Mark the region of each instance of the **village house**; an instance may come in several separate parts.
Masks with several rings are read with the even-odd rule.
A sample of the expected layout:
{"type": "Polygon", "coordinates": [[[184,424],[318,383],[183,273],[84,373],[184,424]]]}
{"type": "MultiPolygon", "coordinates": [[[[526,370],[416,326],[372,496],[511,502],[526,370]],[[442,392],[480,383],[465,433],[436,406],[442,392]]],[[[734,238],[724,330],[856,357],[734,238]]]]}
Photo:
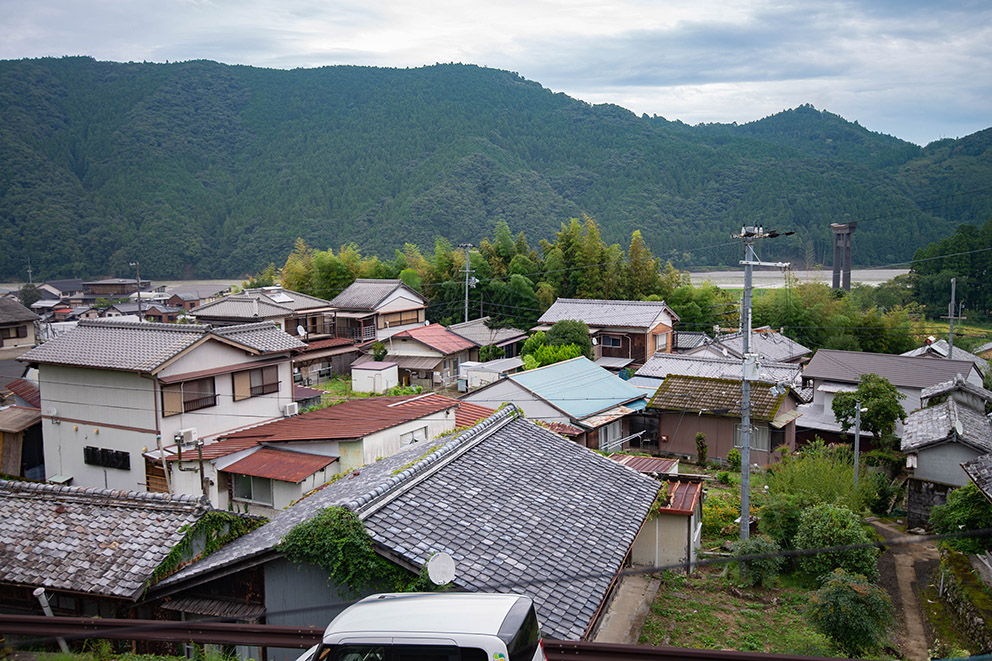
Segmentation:
{"type": "Polygon", "coordinates": [[[280,418],[295,413],[290,366],[291,353],[303,345],[268,322],[218,328],[196,325],[117,322],[113,320],[85,320],[75,328],[25,353],[18,359],[38,368],[47,479],[58,483],[142,491],[165,478],[161,460],[149,458],[162,447],[178,442],[192,443],[220,433],[280,418]]]}
{"type": "Polygon", "coordinates": [[[470,409],[451,398],[431,394],[418,396],[384,397],[349,400],[332,406],[220,436],[218,440],[198,447],[180,448],[166,457],[173,490],[180,493],[198,493],[204,480],[217,485],[207,493],[214,506],[223,509],[231,507],[254,514],[271,516],[339,474],[349,472],[415,444],[426,445],[429,440],[463,426],[473,424],[493,411],[486,409],[470,409]]]}
{"type": "Polygon", "coordinates": [[[514,373],[462,396],[461,400],[497,409],[503,402],[511,402],[523,411],[528,418],[544,423],[561,425],[557,429],[588,448],[610,451],[620,450],[632,434],[630,418],[645,407],[647,395],[585,357],[580,357],[535,369],[514,373]]]}
{"type": "Polygon", "coordinates": [[[992,342],[988,342],[979,346],[975,349],[974,354],[983,359],[987,361],[992,360],[992,342]]]}
{"type": "Polygon", "coordinates": [[[167,291],[166,305],[188,311],[196,307],[218,300],[231,293],[231,286],[223,284],[182,284],[167,291]]]}
{"type": "MultiPolygon", "coordinates": [[[[731,449],[741,447],[741,409],[742,385],[740,380],[692,376],[670,375],[659,387],[647,407],[658,416],[658,453],[697,459],[695,438],[697,433],[705,434],[709,458],[724,460],[731,449]]],[[[790,452],[796,448],[795,422],[799,415],[797,410],[798,398],[792,388],[774,383],[756,381],[751,383],[750,393],[751,409],[751,461],[760,465],[770,464],[775,458],[773,450],[784,445],[790,452]]]]}
{"type": "MultiPolygon", "coordinates": [[[[428,390],[456,386],[460,364],[469,360],[470,353],[478,347],[471,341],[450,331],[440,324],[430,324],[396,332],[388,337],[384,343],[388,351],[385,361],[397,363],[399,381],[401,385],[418,385],[428,390]]],[[[373,355],[365,355],[354,362],[352,368],[374,359],[373,355]]]]}
{"type": "Polygon", "coordinates": [[[335,314],[330,302],[317,297],[276,286],[259,288],[250,288],[191,309],[190,314],[197,322],[215,325],[228,325],[267,321],[271,322],[288,334],[304,341],[323,339],[335,337],[335,314]]]}
{"type": "MultiPolygon", "coordinates": [[[[503,584],[534,599],[545,637],[578,641],[592,637],[659,491],[660,483],[565,439],[524,418],[515,407],[509,405],[471,429],[437,441],[428,453],[418,446],[370,464],[310,494],[272,518],[270,522],[150,588],[149,599],[190,599],[205,595],[250,595],[250,603],[268,612],[267,624],[325,626],[355,594],[345,585],[331,583],[327,572],[308,562],[292,562],[279,551],[279,543],[292,529],[331,507],[345,508],[361,520],[377,553],[415,576],[435,552],[447,552],[455,561],[454,590],[491,592],[503,584]]],[[[299,651],[268,649],[270,661],[295,658],[299,651]]],[[[659,539],[659,543],[682,544],[682,540],[659,539]]]]}
{"type": "MultiPolygon", "coordinates": [[[[749,352],[757,355],[759,361],[799,365],[807,361],[812,350],[767,326],[752,329],[749,339],[749,352]]],[[[713,339],[705,342],[688,352],[689,355],[709,355],[717,357],[731,357],[741,361],[743,357],[743,331],[719,335],[713,339]]]]}
{"type": "Polygon", "coordinates": [[[426,324],[426,313],[427,299],[398,279],[366,279],[358,278],[330,301],[336,312],[337,336],[355,340],[360,343],[383,340],[398,332],[426,324]]]}
{"type": "Polygon", "coordinates": [[[75,295],[84,293],[83,279],[73,279],[51,280],[38,285],[38,289],[43,292],[50,294],[55,298],[60,300],[69,298],[75,295]]]}
{"type": "Polygon", "coordinates": [[[906,454],[906,465],[912,474],[908,481],[907,516],[910,527],[926,526],[933,506],[943,504],[949,491],[968,482],[968,476],[961,466],[981,455],[992,452],[992,422],[986,413],[987,407],[992,407],[992,393],[957,376],[952,380],[923,389],[921,396],[924,407],[914,411],[908,415],[901,439],[901,451],[906,454]]]}
{"type": "MultiPolygon", "coordinates": [[[[632,385],[654,392],[668,376],[674,375],[741,380],[743,372],[742,358],[718,356],[706,353],[679,354],[675,353],[657,353],[647,363],[638,369],[629,381],[632,385]]],[[[794,363],[783,363],[761,360],[758,363],[758,372],[761,380],[773,383],[784,382],[798,386],[802,367],[794,363]]]]}
{"type": "MultiPolygon", "coordinates": [[[[931,335],[922,346],[901,354],[903,356],[918,357],[926,357],[940,359],[948,359],[952,349],[946,339],[938,340],[931,335]]],[[[953,352],[953,360],[968,360],[974,363],[983,376],[987,374],[990,366],[986,359],[978,355],[964,350],[959,347],[954,347],[953,352]]]]}
{"type": "MultiPolygon", "coordinates": [[[[871,373],[887,379],[901,393],[907,397],[900,402],[907,413],[921,407],[921,394],[924,388],[954,379],[958,373],[973,385],[982,386],[982,377],[974,363],[966,360],[937,360],[926,358],[864,352],[819,349],[802,372],[802,383],[813,388],[811,402],[800,406],[801,419],[798,424],[797,441],[802,444],[818,436],[829,442],[851,442],[837,421],[832,408],[833,397],[839,392],[855,391],[863,375],[871,373]]],[[[902,436],[902,423],[897,422],[895,435],[902,436]]]]}
{"type": "Polygon", "coordinates": [[[617,370],[627,367],[640,367],[656,352],[672,352],[674,348],[672,333],[673,325],[680,318],[665,302],[581,299],[569,299],[559,298],[539,319],[532,331],[549,330],[554,323],[564,320],[576,320],[584,322],[589,328],[596,363],[604,368],[617,370]]]}
{"type": "Polygon", "coordinates": [[[39,316],[13,299],[4,298],[0,300],[0,355],[5,354],[4,349],[15,349],[32,346],[36,343],[35,324],[39,316]]]}
{"type": "MultiPolygon", "coordinates": [[[[490,328],[486,325],[490,319],[489,315],[465,322],[449,325],[448,330],[469,340],[479,347],[492,346],[504,351],[502,358],[510,358],[517,357],[522,344],[527,338],[527,333],[523,330],[512,328],[490,328]]],[[[478,351],[474,350],[469,360],[479,360],[478,351]]]]}
{"type": "Polygon", "coordinates": [[[6,613],[39,614],[39,603],[32,591],[43,587],[55,615],[118,618],[180,619],[180,613],[169,610],[170,604],[142,604],[146,589],[193,559],[202,551],[207,535],[213,536],[212,544],[224,543],[260,525],[261,520],[211,509],[205,500],[194,496],[131,492],[0,480],[0,545],[3,560],[0,564],[0,600],[6,613]]]}

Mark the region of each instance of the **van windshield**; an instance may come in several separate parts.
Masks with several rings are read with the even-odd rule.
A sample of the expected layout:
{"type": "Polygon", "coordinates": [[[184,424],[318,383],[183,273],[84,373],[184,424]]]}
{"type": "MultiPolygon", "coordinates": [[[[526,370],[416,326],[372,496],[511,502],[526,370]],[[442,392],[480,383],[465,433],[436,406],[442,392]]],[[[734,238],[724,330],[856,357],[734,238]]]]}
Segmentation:
{"type": "Polygon", "coordinates": [[[450,646],[416,645],[367,645],[348,644],[344,645],[325,645],[320,647],[312,659],[316,661],[487,661],[487,652],[478,648],[465,648],[450,646]]]}

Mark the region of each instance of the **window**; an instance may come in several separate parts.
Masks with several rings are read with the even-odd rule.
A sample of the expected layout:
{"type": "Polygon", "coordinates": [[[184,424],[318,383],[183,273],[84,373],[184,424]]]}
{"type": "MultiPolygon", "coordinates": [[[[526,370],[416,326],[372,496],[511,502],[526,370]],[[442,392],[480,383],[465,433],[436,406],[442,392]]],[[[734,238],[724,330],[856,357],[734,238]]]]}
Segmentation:
{"type": "Polygon", "coordinates": [[[655,352],[663,352],[667,350],[668,346],[668,340],[669,332],[654,335],[655,341],[655,352]]]}
{"type": "Polygon", "coordinates": [[[401,434],[400,439],[402,447],[415,443],[427,440],[427,428],[426,426],[410,432],[401,434]]]}
{"type": "MultiPolygon", "coordinates": [[[[769,450],[769,428],[766,426],[758,426],[752,425],[750,444],[751,449],[768,452],[769,450]]],[[[741,444],[741,434],[742,424],[735,425],[734,446],[738,448],[742,447],[741,444]]]]}
{"type": "Polygon", "coordinates": [[[619,448],[612,447],[620,440],[621,434],[621,422],[617,420],[599,428],[599,449],[605,451],[619,448]]]}
{"type": "Polygon", "coordinates": [[[27,337],[27,325],[22,325],[16,327],[0,329],[0,338],[4,339],[19,338],[27,337]]]}
{"type": "Polygon", "coordinates": [[[277,365],[259,368],[233,373],[234,401],[240,401],[251,397],[278,392],[279,386],[277,365]]]}
{"type": "Polygon", "coordinates": [[[238,474],[232,474],[232,483],[233,499],[240,501],[249,502],[267,505],[273,505],[272,484],[272,479],[238,474]]]}
{"type": "Polygon", "coordinates": [[[622,340],[620,337],[608,335],[603,335],[599,338],[602,347],[607,348],[621,348],[622,344],[622,340]]]}
{"type": "Polygon", "coordinates": [[[163,385],[162,392],[163,416],[169,416],[214,406],[216,405],[216,394],[213,377],[209,377],[175,384],[163,385]]]}
{"type": "Polygon", "coordinates": [[[410,310],[394,313],[380,314],[378,318],[379,320],[378,324],[379,328],[394,327],[404,325],[417,323],[421,321],[420,314],[420,310],[410,310]]]}

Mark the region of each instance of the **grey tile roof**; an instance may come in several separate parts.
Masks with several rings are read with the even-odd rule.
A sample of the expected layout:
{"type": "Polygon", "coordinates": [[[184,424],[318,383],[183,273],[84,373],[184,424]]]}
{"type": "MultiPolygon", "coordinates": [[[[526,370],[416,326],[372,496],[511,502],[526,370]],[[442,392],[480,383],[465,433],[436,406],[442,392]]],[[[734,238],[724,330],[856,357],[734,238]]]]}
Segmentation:
{"type": "Polygon", "coordinates": [[[674,349],[681,352],[690,350],[704,345],[712,339],[705,333],[699,332],[675,330],[674,349]]]}
{"type": "Polygon", "coordinates": [[[943,360],[863,352],[819,349],[803,371],[803,379],[821,379],[831,381],[851,383],[859,383],[862,374],[873,373],[885,378],[897,387],[922,388],[953,379],[957,373],[967,377],[974,367],[971,361],[943,360]]]}
{"type": "Polygon", "coordinates": [[[484,323],[490,318],[486,316],[478,319],[451,325],[447,329],[473,342],[479,346],[496,345],[526,338],[526,332],[522,330],[513,328],[505,328],[489,329],[484,323]]]}
{"type": "Polygon", "coordinates": [[[983,492],[987,499],[992,500],[992,454],[985,454],[961,464],[962,468],[979,489],[983,492]]]}
{"type": "Polygon", "coordinates": [[[15,323],[38,320],[39,316],[18,302],[9,298],[0,298],[0,324],[15,323]]]}
{"type": "Polygon", "coordinates": [[[356,280],[329,302],[331,306],[339,309],[373,311],[383,300],[397,289],[402,288],[415,297],[426,303],[424,297],[409,287],[399,279],[360,279],[356,280]]]}
{"type": "Polygon", "coordinates": [[[116,491],[0,480],[0,582],[133,599],[141,595],[147,582],[166,556],[185,536],[186,527],[198,521],[210,509],[209,502],[190,496],[116,491]]]}
{"type": "Polygon", "coordinates": [[[306,346],[268,322],[225,327],[212,330],[210,326],[191,324],[172,324],[121,322],[110,319],[81,320],[75,328],[31,350],[19,357],[22,362],[68,365],[149,373],[193,345],[205,336],[213,334],[244,345],[249,348],[264,353],[285,351],[306,346]]]}
{"type": "Polygon", "coordinates": [[[244,295],[265,297],[275,303],[289,308],[294,311],[306,310],[329,307],[330,301],[315,296],[277,287],[257,289],[246,289],[240,292],[244,295]]]}
{"type": "MultiPolygon", "coordinates": [[[[636,372],[636,376],[645,377],[664,378],[671,374],[717,378],[742,378],[742,363],[740,359],[715,357],[707,355],[656,353],[636,372]]],[[[774,381],[791,381],[800,374],[800,366],[793,364],[762,361],[760,373],[763,380],[774,381]]]]}
{"type": "Polygon", "coordinates": [[[988,342],[975,348],[975,353],[981,353],[992,349],[992,342],[988,342]]]}
{"type": "Polygon", "coordinates": [[[924,448],[946,442],[959,442],[972,447],[980,452],[992,452],[992,421],[983,413],[952,399],[943,403],[912,412],[907,418],[903,431],[901,446],[902,452],[914,452],[924,448]]]}
{"type": "Polygon", "coordinates": [[[415,565],[422,565],[433,551],[448,551],[456,561],[456,586],[466,590],[522,592],[534,598],[548,636],[573,640],[582,636],[600,606],[657,493],[660,484],[519,417],[513,407],[506,407],[475,427],[452,438],[434,452],[395,476],[391,473],[423,454],[423,446],[387,457],[306,497],[260,528],[163,582],[173,585],[213,569],[270,551],[293,526],[331,505],[343,505],[359,513],[374,540],[415,565]]]}
{"type": "Polygon", "coordinates": [[[655,321],[662,312],[667,312],[675,321],[678,317],[665,302],[586,299],[573,299],[559,298],[539,319],[539,324],[552,324],[562,320],[579,320],[592,327],[602,327],[607,326],[641,328],[646,329],[653,327],[655,321]]]}
{"type": "Polygon", "coordinates": [[[187,300],[207,298],[214,297],[231,288],[228,284],[211,284],[201,283],[199,284],[182,284],[167,290],[166,294],[173,295],[178,295],[187,300]]]}
{"type": "Polygon", "coordinates": [[[243,294],[234,294],[206,304],[198,306],[189,311],[191,315],[213,318],[221,318],[243,320],[252,320],[282,318],[290,315],[294,312],[289,306],[275,303],[266,297],[243,294]]]}
{"type": "MultiPolygon", "coordinates": [[[[780,333],[774,331],[767,327],[752,330],[749,345],[750,352],[758,354],[762,359],[780,362],[789,362],[813,352],[812,350],[780,333]]],[[[726,347],[738,356],[743,356],[743,332],[735,332],[718,336],[713,342],[713,345],[726,347]]]]}
{"type": "Polygon", "coordinates": [[[992,392],[982,387],[973,384],[957,376],[954,379],[933,385],[923,389],[921,392],[921,399],[925,400],[959,390],[969,393],[987,402],[992,403],[992,392]]]}
{"type": "MultiPolygon", "coordinates": [[[[901,354],[903,356],[915,357],[926,356],[946,359],[951,350],[949,343],[945,339],[941,339],[929,345],[925,345],[901,354]]],[[[964,350],[956,346],[953,350],[953,360],[967,360],[973,362],[984,375],[990,367],[988,361],[974,354],[964,350]]]]}

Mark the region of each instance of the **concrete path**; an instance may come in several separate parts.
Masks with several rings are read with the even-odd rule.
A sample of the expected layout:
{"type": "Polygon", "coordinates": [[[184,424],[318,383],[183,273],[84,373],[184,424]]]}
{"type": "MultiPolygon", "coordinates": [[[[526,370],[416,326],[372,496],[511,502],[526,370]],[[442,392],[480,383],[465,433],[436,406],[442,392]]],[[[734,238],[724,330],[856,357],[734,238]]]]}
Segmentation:
{"type": "Polygon", "coordinates": [[[661,580],[653,576],[640,574],[622,577],[616,593],[603,618],[602,622],[592,642],[632,644],[637,643],[651,606],[661,586],[661,580]]]}
{"type": "MultiPolygon", "coordinates": [[[[896,616],[898,647],[905,658],[911,661],[924,661],[929,659],[928,640],[921,607],[915,588],[923,589],[929,573],[939,559],[939,554],[933,542],[895,546],[886,550],[880,562],[880,580],[892,598],[896,616]],[[885,565],[890,558],[894,565],[894,577],[888,575],[885,565]]],[[[900,538],[907,535],[895,526],[877,521],[871,521],[871,525],[887,539],[900,538]]]]}

